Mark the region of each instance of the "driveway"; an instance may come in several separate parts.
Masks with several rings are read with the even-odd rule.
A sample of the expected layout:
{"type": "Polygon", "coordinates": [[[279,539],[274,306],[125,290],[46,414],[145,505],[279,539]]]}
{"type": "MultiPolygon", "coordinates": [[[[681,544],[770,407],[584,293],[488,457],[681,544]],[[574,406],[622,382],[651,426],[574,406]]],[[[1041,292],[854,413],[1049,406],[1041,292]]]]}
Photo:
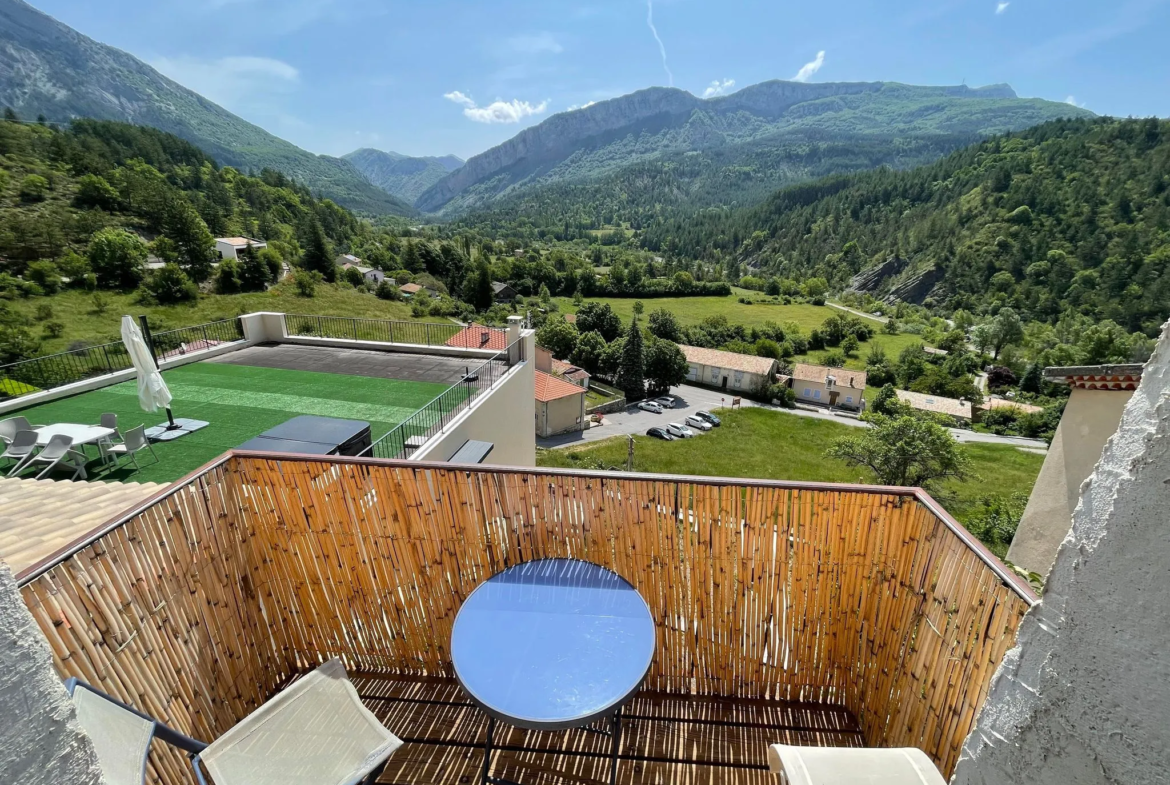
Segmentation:
{"type": "MultiPolygon", "coordinates": [[[[603,416],[603,424],[584,431],[537,439],[537,446],[544,448],[559,448],[597,441],[626,434],[644,434],[650,428],[672,422],[681,422],[687,416],[701,410],[713,411],[719,408],[729,407],[734,396],[729,393],[686,385],[673,388],[671,394],[680,400],[675,409],[658,414],[643,411],[632,405],[624,411],[603,416]]],[[[981,433],[963,429],[948,429],[959,443],[987,443],[1011,445],[1032,452],[1047,452],[1048,444],[1041,440],[981,433]]],[[[831,420],[851,427],[868,427],[866,423],[852,417],[840,416],[824,410],[811,411],[803,409],[790,410],[758,403],[742,397],[742,406],[772,409],[788,415],[831,420]]]]}

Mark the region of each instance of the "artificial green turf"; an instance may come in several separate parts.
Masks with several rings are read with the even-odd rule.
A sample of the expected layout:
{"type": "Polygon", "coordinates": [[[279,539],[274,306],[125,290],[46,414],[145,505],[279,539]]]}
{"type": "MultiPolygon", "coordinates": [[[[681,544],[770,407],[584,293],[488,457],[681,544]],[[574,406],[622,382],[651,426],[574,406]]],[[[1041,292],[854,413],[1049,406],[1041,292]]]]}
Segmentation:
{"type": "MultiPolygon", "coordinates": [[[[369,421],[375,440],[447,389],[448,385],[315,372],[297,371],[204,362],[163,372],[173,396],[172,409],[176,417],[209,421],[210,426],[171,442],[154,444],[160,462],[155,463],[148,453],[137,456],[142,469],[101,470],[96,460],[89,467],[92,479],[171,482],[265,431],[299,415],[316,415],[369,421]]],[[[18,411],[35,424],[70,423],[96,424],[103,412],[116,412],[122,432],[143,423],[152,426],[166,421],[164,413],[147,414],[138,405],[136,380],[18,411]]]]}

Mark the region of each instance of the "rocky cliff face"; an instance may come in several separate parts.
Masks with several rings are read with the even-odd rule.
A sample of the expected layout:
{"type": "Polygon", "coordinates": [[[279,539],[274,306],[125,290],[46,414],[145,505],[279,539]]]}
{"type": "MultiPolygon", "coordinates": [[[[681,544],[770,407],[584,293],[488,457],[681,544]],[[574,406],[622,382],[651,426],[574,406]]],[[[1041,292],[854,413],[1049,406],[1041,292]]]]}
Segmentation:
{"type": "Polygon", "coordinates": [[[883,263],[862,271],[851,278],[848,290],[861,293],[873,294],[880,291],[887,280],[901,273],[910,264],[908,260],[891,254],[883,263]]]}
{"type": "Polygon", "coordinates": [[[344,156],[369,182],[390,194],[412,203],[424,192],[448,174],[462,166],[463,161],[455,156],[433,157],[412,157],[395,153],[363,148],[344,156]]]}

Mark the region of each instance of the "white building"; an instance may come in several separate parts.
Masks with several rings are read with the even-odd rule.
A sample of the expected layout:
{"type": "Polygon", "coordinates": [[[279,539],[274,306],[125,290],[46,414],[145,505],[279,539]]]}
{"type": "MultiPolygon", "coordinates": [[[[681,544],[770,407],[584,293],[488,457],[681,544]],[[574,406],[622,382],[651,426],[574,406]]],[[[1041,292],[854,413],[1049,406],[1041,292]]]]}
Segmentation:
{"type": "Polygon", "coordinates": [[[772,382],[777,366],[775,359],[684,345],[680,345],[689,365],[687,380],[695,383],[724,390],[748,393],[772,382]]]}
{"type": "Polygon", "coordinates": [[[238,259],[238,253],[246,248],[249,244],[257,251],[267,247],[266,243],[248,238],[244,237],[228,237],[226,238],[215,238],[216,249],[220,259],[238,259]]]}

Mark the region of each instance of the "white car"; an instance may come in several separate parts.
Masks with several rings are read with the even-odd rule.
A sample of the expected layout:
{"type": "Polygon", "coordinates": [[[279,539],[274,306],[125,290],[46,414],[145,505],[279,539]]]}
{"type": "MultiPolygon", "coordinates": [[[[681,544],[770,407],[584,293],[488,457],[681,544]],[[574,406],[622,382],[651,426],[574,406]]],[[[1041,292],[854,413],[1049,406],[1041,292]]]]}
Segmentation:
{"type": "Polygon", "coordinates": [[[679,423],[669,423],[666,431],[677,438],[692,438],[696,435],[694,431],[679,423]]]}
{"type": "Polygon", "coordinates": [[[661,414],[663,410],[661,405],[654,401],[643,401],[638,404],[638,408],[642,410],[658,414],[661,414]]]}
{"type": "Polygon", "coordinates": [[[685,421],[685,426],[704,432],[711,430],[713,426],[708,422],[700,417],[696,416],[688,416],[685,421]]]}
{"type": "Polygon", "coordinates": [[[667,395],[655,398],[655,401],[664,408],[675,408],[677,401],[675,397],[667,395]]]}

